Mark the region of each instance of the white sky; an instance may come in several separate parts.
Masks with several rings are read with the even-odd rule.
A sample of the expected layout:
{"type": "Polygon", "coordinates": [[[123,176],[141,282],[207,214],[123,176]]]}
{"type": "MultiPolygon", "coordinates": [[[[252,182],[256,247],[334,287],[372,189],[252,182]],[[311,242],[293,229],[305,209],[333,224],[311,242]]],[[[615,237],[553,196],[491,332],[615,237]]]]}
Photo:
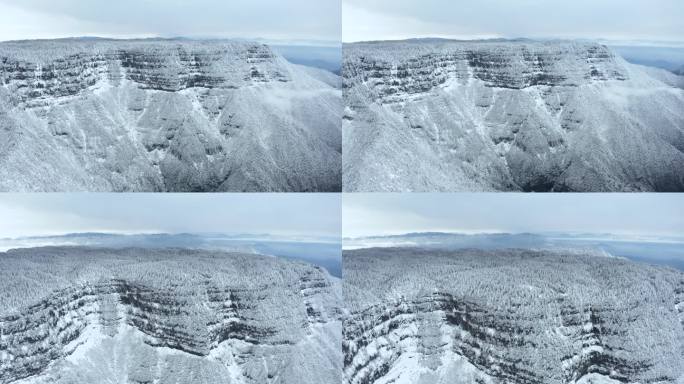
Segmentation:
{"type": "Polygon", "coordinates": [[[512,233],[529,232],[533,233],[550,232],[584,233],[650,236],[684,236],[684,194],[646,193],[579,194],[561,193],[540,194],[528,193],[427,193],[393,194],[376,193],[372,194],[347,194],[343,196],[342,220],[344,237],[355,237],[431,231],[474,233],[508,232],[512,233]]]}
{"type": "Polygon", "coordinates": [[[502,37],[558,38],[588,38],[592,39],[681,41],[684,35],[684,1],[676,0],[455,0],[342,0],[343,41],[348,42],[374,40],[391,40],[424,37],[436,37],[466,39],[502,37]]]}
{"type": "Polygon", "coordinates": [[[177,36],[198,37],[259,38],[281,40],[308,40],[341,41],[341,0],[37,0],[0,0],[0,41],[8,40],[89,36],[125,38],[138,37],[172,37],[177,36]]]}
{"type": "Polygon", "coordinates": [[[49,235],[82,232],[134,233],[237,233],[268,234],[290,236],[328,236],[339,237],[341,226],[341,200],[339,194],[301,194],[291,193],[269,194],[234,193],[208,194],[169,194],[66,193],[50,193],[46,194],[0,194],[0,238],[49,235]]]}

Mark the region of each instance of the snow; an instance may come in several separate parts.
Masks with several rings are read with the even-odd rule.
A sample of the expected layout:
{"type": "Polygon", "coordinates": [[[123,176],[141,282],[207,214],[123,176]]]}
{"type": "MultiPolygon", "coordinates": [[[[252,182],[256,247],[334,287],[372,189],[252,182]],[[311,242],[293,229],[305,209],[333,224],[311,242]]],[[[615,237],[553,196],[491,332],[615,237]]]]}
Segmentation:
{"type": "Polygon", "coordinates": [[[455,250],[411,247],[407,248],[370,248],[343,252],[345,301],[349,314],[344,324],[345,376],[348,383],[433,383],[466,382],[517,383],[521,382],[568,383],[652,382],[675,383],[683,375],[684,329],[679,311],[674,305],[684,300],[684,273],[670,268],[650,266],[618,258],[598,257],[592,253],[514,249],[482,250],[455,250]]]}
{"type": "Polygon", "coordinates": [[[0,78],[5,85],[0,96],[0,115],[4,116],[0,142],[12,142],[14,146],[0,157],[0,191],[21,191],[337,191],[341,189],[341,129],[342,103],[339,77],[290,63],[263,44],[219,41],[155,40],[83,41],[77,39],[0,43],[0,78]],[[37,87],[34,79],[39,73],[53,78],[43,87],[37,87]]]}
{"type": "Polygon", "coordinates": [[[600,374],[592,373],[582,377],[580,380],[574,382],[574,384],[618,384],[622,381],[612,379],[600,374]]]}
{"type": "Polygon", "coordinates": [[[341,374],[341,295],[339,281],[319,268],[306,263],[250,254],[172,249],[116,249],[77,247],[48,247],[16,250],[0,254],[0,288],[5,293],[0,300],[0,327],[4,336],[0,344],[3,363],[0,367],[0,382],[32,383],[153,382],[162,384],[225,382],[247,384],[273,384],[338,382],[341,374]],[[315,308],[316,316],[310,316],[309,308],[315,308]]]}
{"type": "Polygon", "coordinates": [[[347,43],[343,46],[346,117],[343,125],[344,153],[343,190],[351,192],[531,191],[684,191],[684,158],[681,142],[684,129],[684,90],[678,77],[627,63],[608,48],[598,44],[559,41],[449,42],[408,42],[347,43]]]}

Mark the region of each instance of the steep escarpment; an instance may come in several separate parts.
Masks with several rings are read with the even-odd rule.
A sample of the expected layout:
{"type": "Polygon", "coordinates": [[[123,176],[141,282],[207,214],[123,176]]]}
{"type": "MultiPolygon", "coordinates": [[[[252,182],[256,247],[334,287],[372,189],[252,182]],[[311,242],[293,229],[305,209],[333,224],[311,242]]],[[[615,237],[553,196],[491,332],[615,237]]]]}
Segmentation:
{"type": "Polygon", "coordinates": [[[330,75],[289,63],[265,45],[233,42],[173,40],[96,41],[68,40],[0,43],[0,112],[4,117],[1,131],[0,161],[3,166],[3,182],[0,186],[3,190],[206,191],[318,191],[339,190],[341,174],[341,135],[338,123],[342,112],[340,90],[331,85],[330,75]]]}
{"type": "Polygon", "coordinates": [[[683,377],[681,356],[684,349],[684,330],[679,305],[684,276],[678,271],[638,264],[620,259],[589,255],[516,250],[494,251],[452,251],[388,248],[344,252],[345,277],[344,290],[350,313],[344,324],[345,381],[351,383],[474,382],[485,383],[575,383],[595,380],[618,383],[655,382],[675,383],[683,377]]]}
{"type": "Polygon", "coordinates": [[[192,370],[181,374],[187,382],[204,382],[199,376],[224,378],[227,383],[280,383],[338,381],[340,373],[338,344],[340,327],[340,293],[336,281],[317,267],[260,256],[179,250],[116,250],[77,248],[42,248],[12,251],[1,255],[3,290],[6,294],[2,302],[0,350],[0,382],[71,382],[104,373],[110,382],[145,382],[144,377],[156,382],[176,382],[164,366],[169,364],[192,370]],[[295,377],[293,371],[306,367],[309,372],[295,377]],[[115,358],[119,354],[131,357],[115,358]]]}
{"type": "Polygon", "coordinates": [[[184,43],[169,41],[105,42],[93,44],[64,41],[40,41],[36,42],[4,43],[2,49],[0,80],[16,97],[13,101],[29,106],[49,105],[56,98],[78,95],[102,81],[118,87],[123,79],[134,82],[144,89],[174,92],[190,88],[220,88],[233,89],[253,83],[267,83],[272,81],[287,82],[292,81],[287,67],[282,66],[284,60],[275,54],[266,45],[231,43],[184,43]]]}
{"type": "Polygon", "coordinates": [[[589,83],[593,80],[627,80],[628,74],[617,61],[615,56],[607,47],[600,45],[566,44],[550,44],[543,46],[532,44],[500,43],[477,43],[447,44],[443,46],[414,43],[398,44],[368,43],[345,46],[344,83],[346,88],[351,88],[360,83],[366,83],[378,99],[384,102],[400,102],[407,96],[425,93],[450,81],[466,82],[470,79],[481,80],[486,87],[520,89],[538,85],[559,86],[578,86],[589,83]]]}
{"type": "Polygon", "coordinates": [[[571,191],[684,190],[684,173],[657,164],[684,165],[684,94],[678,81],[628,63],[604,46],[590,43],[514,41],[468,42],[438,42],[411,41],[348,44],[344,46],[344,179],[345,189],[351,191],[449,191],[476,190],[571,191]]]}

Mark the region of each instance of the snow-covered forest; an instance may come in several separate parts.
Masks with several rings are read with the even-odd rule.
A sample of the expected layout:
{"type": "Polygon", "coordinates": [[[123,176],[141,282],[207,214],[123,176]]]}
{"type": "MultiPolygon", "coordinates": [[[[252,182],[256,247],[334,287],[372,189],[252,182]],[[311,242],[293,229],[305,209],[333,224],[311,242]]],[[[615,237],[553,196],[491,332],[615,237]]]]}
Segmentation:
{"type": "Polygon", "coordinates": [[[114,382],[151,382],[306,383],[339,382],[341,371],[341,289],[339,281],[322,268],[305,263],[249,254],[173,249],[115,249],[76,247],[43,247],[8,251],[0,254],[0,382],[43,383],[100,382],[104,379],[114,382]]]}
{"type": "Polygon", "coordinates": [[[352,43],[343,46],[344,104],[344,190],[352,192],[573,191],[684,191],[684,155],[681,138],[684,132],[684,78],[663,69],[645,67],[629,63],[606,46],[595,42],[564,40],[499,39],[480,41],[455,41],[435,39],[417,39],[404,41],[352,43]]]}
{"type": "Polygon", "coordinates": [[[167,191],[188,192],[211,191],[339,191],[341,187],[341,120],[342,106],[339,76],[320,69],[293,64],[264,44],[238,41],[171,39],[109,40],[103,38],[0,42],[0,191],[167,191]]]}
{"type": "Polygon", "coordinates": [[[675,269],[645,265],[624,259],[596,254],[522,250],[447,250],[412,248],[371,248],[343,252],[345,304],[350,312],[344,323],[345,380],[349,383],[421,383],[425,382],[532,383],[646,382],[679,383],[684,376],[684,273],[675,269]]]}

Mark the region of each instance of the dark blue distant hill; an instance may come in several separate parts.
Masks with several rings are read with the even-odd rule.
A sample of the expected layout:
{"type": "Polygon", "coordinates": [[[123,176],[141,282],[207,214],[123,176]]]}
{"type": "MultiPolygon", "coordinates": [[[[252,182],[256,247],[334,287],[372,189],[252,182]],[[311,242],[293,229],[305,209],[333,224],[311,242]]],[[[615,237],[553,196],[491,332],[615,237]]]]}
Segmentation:
{"type": "Polygon", "coordinates": [[[649,66],[664,69],[679,75],[684,75],[684,47],[670,47],[648,46],[640,46],[610,45],[610,48],[622,56],[625,60],[634,64],[649,66]]]}
{"type": "Polygon", "coordinates": [[[271,48],[280,54],[292,63],[314,67],[329,71],[338,75],[341,75],[342,57],[342,53],[341,46],[336,47],[324,46],[287,45],[271,45],[271,48]]]}
{"type": "Polygon", "coordinates": [[[353,239],[345,239],[344,247],[361,248],[367,248],[376,246],[385,247],[391,246],[432,248],[439,249],[465,249],[470,248],[491,250],[496,249],[518,248],[525,249],[564,249],[595,250],[645,263],[665,265],[684,270],[684,239],[652,239],[646,240],[635,238],[628,238],[607,234],[528,233],[487,233],[475,234],[432,232],[416,232],[399,235],[381,236],[375,236],[353,239]]]}

